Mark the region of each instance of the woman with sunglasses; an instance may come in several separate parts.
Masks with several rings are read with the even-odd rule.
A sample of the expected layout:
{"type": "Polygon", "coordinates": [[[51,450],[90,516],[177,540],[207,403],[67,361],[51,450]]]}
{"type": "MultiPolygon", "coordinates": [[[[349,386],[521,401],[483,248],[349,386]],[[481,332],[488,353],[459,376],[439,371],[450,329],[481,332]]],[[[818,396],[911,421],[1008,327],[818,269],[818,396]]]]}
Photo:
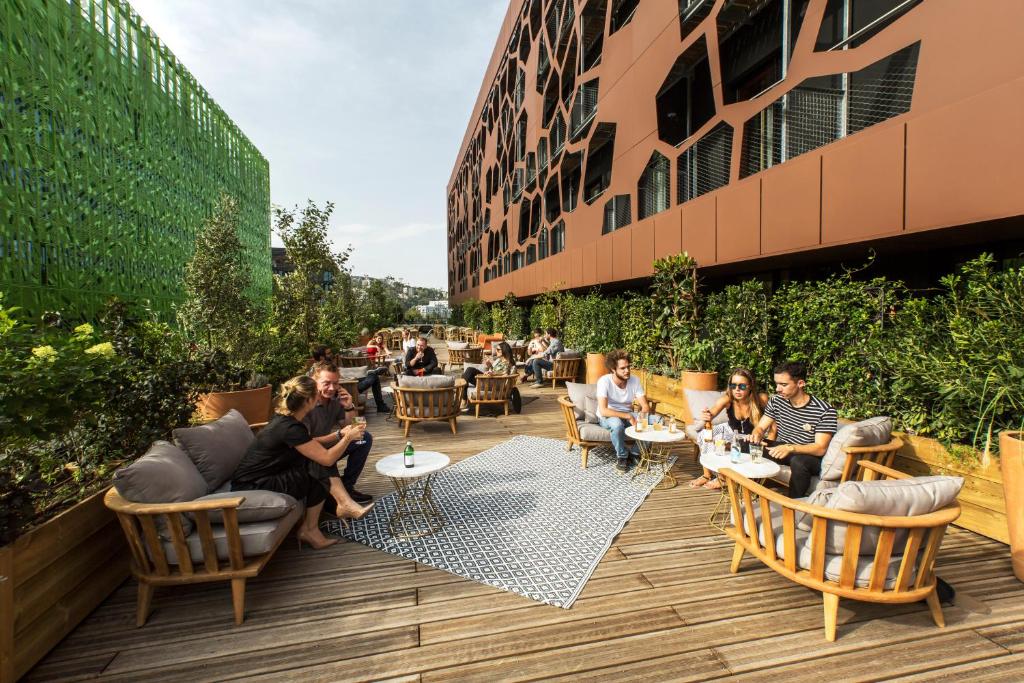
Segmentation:
{"type": "MultiPolygon", "coordinates": [[[[751,434],[761,417],[768,400],[768,395],[757,391],[758,387],[751,372],[744,368],[736,368],[731,372],[728,388],[710,409],[704,409],[700,416],[700,428],[715,418],[722,410],[726,411],[728,426],[734,434],[751,434]]],[[[702,487],[711,490],[721,489],[721,483],[709,470],[704,469],[703,475],[690,482],[690,488],[702,487]]]]}

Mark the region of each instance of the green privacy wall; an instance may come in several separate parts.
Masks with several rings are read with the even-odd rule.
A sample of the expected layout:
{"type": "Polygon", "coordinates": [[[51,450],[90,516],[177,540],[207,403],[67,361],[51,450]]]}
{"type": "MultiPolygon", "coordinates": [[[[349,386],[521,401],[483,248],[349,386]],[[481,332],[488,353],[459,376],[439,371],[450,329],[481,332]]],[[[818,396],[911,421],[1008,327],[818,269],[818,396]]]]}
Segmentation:
{"type": "Polygon", "coordinates": [[[182,297],[183,272],[191,256],[195,232],[212,210],[222,191],[237,197],[242,211],[241,239],[252,275],[254,297],[270,297],[269,163],[126,3],[119,0],[3,0],[0,4],[0,288],[8,305],[18,305],[35,314],[56,309],[76,318],[91,318],[110,296],[148,303],[165,316],[182,297]]]}

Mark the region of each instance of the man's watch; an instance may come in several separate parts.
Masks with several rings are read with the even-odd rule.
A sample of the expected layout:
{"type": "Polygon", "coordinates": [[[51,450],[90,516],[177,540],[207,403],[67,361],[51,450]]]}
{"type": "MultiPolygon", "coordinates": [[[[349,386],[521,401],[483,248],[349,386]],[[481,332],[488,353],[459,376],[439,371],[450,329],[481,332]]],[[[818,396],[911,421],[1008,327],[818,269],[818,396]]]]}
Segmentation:
{"type": "Polygon", "coordinates": [[[343,437],[341,428],[339,427],[336,432],[337,439],[340,441],[343,437]]]}

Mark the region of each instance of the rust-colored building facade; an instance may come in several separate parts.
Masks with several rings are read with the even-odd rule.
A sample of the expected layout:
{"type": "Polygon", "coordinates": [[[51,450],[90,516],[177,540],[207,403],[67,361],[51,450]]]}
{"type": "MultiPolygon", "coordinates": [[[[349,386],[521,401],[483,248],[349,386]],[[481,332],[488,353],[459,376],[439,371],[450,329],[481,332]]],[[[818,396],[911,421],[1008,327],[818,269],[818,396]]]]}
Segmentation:
{"type": "Polygon", "coordinates": [[[686,250],[710,275],[749,273],[863,255],[869,248],[892,255],[1021,240],[1024,229],[1024,0],[512,0],[447,188],[449,295],[454,304],[472,297],[495,302],[509,292],[524,298],[549,290],[631,285],[651,276],[655,258],[686,250]]]}

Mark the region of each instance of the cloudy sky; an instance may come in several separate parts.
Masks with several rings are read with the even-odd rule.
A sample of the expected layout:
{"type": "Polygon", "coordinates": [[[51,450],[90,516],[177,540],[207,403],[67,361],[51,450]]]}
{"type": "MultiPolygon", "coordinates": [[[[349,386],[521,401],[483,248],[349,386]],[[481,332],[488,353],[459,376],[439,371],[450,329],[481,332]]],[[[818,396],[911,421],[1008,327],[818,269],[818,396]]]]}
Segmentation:
{"type": "Polygon", "coordinates": [[[331,235],[337,247],[353,244],[352,268],[356,274],[393,275],[415,285],[446,287],[445,188],[508,2],[504,0],[128,0],[138,12],[270,161],[272,203],[284,206],[304,204],[307,198],[336,203],[331,235]]]}

